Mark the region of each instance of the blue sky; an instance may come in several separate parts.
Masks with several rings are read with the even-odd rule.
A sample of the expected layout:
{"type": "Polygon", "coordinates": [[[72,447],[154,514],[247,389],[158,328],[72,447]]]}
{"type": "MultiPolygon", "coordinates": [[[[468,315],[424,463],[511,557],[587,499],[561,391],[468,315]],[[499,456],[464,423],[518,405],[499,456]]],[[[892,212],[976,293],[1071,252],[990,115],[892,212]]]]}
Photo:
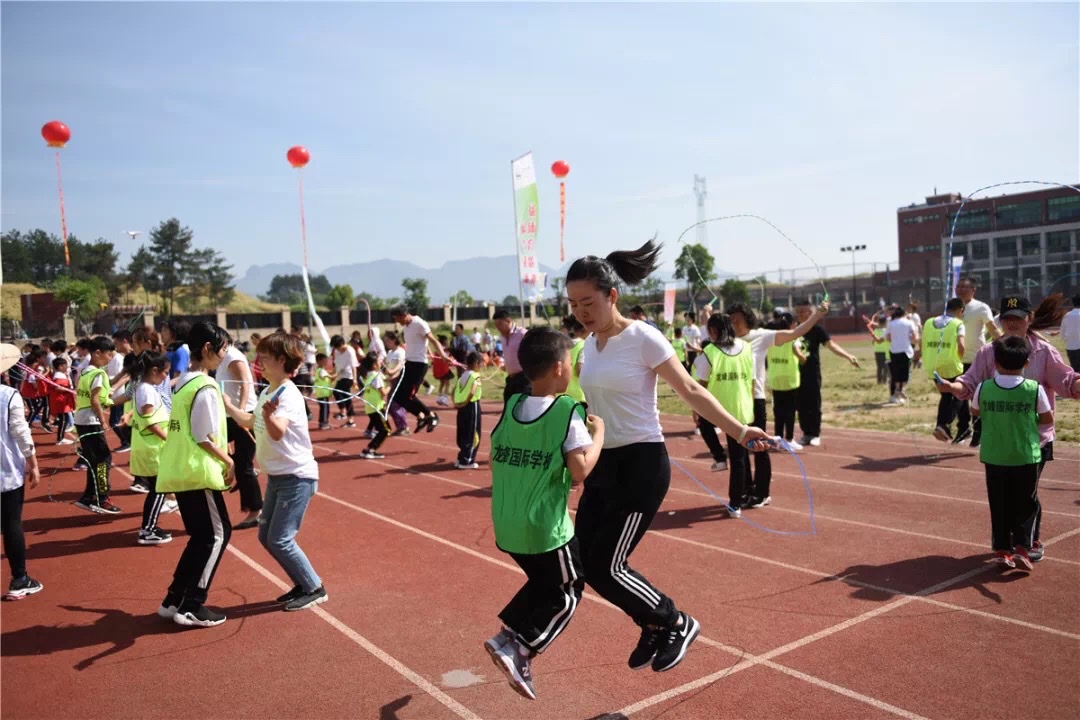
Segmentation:
{"type": "MultiPolygon", "coordinates": [[[[38,132],[46,120],[64,120],[74,134],[62,156],[68,228],[83,239],[108,238],[127,254],[136,248],[123,231],[146,230],[174,215],[194,230],[197,244],[221,248],[240,275],[251,264],[300,260],[296,177],[284,159],[287,147],[303,143],[313,155],[304,175],[311,268],[389,257],[435,268],[445,260],[514,253],[510,159],[532,149],[540,172],[540,260],[558,266],[558,193],[548,168],[556,158],[569,161],[567,255],[600,254],[639,243],[655,233],[668,242],[667,264],[677,255],[676,235],[694,220],[693,175],[708,177],[708,214],[757,213],[785,229],[820,264],[848,262],[838,247],[856,242],[871,247],[859,260],[896,260],[895,209],[939,190],[967,192],[993,182],[1023,179],[1080,180],[1078,4],[954,5],[729,5],[421,4],[2,3],[2,228],[59,230],[54,164],[38,132]]],[[[809,265],[785,241],[749,220],[711,224],[708,241],[720,268],[739,272],[809,265]]]]}

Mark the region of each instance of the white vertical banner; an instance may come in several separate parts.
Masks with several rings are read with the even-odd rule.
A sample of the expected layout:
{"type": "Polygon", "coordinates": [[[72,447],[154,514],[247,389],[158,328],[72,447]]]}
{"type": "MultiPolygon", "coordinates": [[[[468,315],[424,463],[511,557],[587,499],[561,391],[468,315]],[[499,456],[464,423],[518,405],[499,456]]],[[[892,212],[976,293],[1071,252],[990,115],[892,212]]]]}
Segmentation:
{"type": "Polygon", "coordinates": [[[536,254],[536,240],[538,217],[538,197],[535,168],[531,152],[511,162],[512,170],[516,221],[515,228],[516,243],[519,262],[518,267],[521,300],[539,298],[544,290],[536,254]]]}
{"type": "Polygon", "coordinates": [[[674,323],[675,313],[675,305],[677,289],[676,282],[665,283],[664,290],[663,313],[663,319],[665,323],[670,324],[674,323]]]}
{"type": "Polygon", "coordinates": [[[959,280],[964,259],[964,256],[953,256],[952,261],[952,283],[951,287],[952,291],[952,297],[957,297],[956,290],[959,280]]]}

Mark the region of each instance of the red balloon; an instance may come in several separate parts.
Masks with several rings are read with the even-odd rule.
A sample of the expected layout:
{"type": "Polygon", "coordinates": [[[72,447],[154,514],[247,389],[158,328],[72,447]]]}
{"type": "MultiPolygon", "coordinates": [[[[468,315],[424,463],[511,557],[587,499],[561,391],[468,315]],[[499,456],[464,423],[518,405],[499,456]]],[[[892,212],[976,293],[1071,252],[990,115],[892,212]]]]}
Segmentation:
{"type": "Polygon", "coordinates": [[[41,132],[42,136],[46,141],[49,147],[62,148],[70,140],[71,134],[70,129],[63,123],[59,121],[52,121],[45,124],[42,128],[41,132]]]}
{"type": "Polygon", "coordinates": [[[567,176],[570,170],[569,164],[564,161],[560,160],[553,163],[551,167],[552,172],[556,178],[561,179],[567,176]]]}
{"type": "Polygon", "coordinates": [[[301,168],[307,165],[310,160],[310,154],[308,150],[302,146],[294,146],[287,151],[287,158],[292,167],[297,168],[301,168]]]}

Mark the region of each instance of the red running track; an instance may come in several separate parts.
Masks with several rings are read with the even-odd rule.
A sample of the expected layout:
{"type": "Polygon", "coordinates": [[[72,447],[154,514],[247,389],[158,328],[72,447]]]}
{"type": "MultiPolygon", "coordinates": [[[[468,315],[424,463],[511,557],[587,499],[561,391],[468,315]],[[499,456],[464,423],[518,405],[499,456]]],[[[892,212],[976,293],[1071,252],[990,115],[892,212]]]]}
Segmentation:
{"type": "MultiPolygon", "coordinates": [[[[314,611],[286,614],[269,602],[286,587],[283,574],[257,541],[254,530],[236,531],[209,598],[230,617],[223,627],[183,631],[155,614],[184,539],[178,515],[162,519],[176,541],[160,547],[140,547],[134,543],[142,496],[127,492],[126,455],[114,455],[115,500],[126,512],[116,517],[93,516],[74,507],[84,476],[71,470],[73,450],[54,446],[42,432],[43,485],[31,493],[25,514],[30,572],[45,584],[43,593],[0,607],[0,700],[6,715],[23,718],[262,717],[383,718],[776,718],[780,717],[1069,718],[1080,717],[1080,692],[1073,671],[1080,660],[1080,450],[1061,446],[1041,485],[1047,558],[1029,575],[988,565],[988,517],[981,469],[973,452],[890,433],[828,429],[823,447],[803,452],[816,506],[817,536],[777,536],[725,517],[717,502],[676,468],[667,500],[632,563],[702,622],[703,634],[682,665],[669,673],[632,672],[624,662],[638,635],[630,620],[588,591],[573,622],[556,644],[533,664],[539,700],[530,702],[513,693],[480,646],[498,627],[497,612],[523,579],[515,566],[493,546],[485,453],[478,471],[455,471],[452,415],[433,433],[388,440],[384,462],[357,459],[363,441],[356,430],[313,431],[322,478],[299,539],[327,586],[331,600],[314,611]],[[57,503],[46,497],[49,474],[57,503]]],[[[773,505],[744,516],[778,530],[807,530],[810,521],[802,478],[790,456],[775,454],[773,505]]],[[[664,416],[670,453],[683,466],[723,497],[727,474],[710,472],[704,446],[685,417],[664,416]]],[[[493,426],[499,406],[487,403],[487,427],[493,426]]],[[[238,516],[238,497],[228,495],[230,510],[238,516]]]]}

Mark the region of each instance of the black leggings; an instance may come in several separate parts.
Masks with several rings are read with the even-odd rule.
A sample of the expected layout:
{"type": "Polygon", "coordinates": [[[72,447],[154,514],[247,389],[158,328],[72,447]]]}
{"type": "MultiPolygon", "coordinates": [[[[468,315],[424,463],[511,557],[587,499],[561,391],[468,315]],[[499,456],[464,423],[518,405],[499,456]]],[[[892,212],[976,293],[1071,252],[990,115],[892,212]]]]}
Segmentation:
{"type": "Polygon", "coordinates": [[[354,379],[344,378],[337,381],[334,388],[334,395],[337,400],[339,411],[345,412],[348,418],[352,418],[356,415],[351,396],[354,379]]]}
{"type": "Polygon", "coordinates": [[[22,516],[25,486],[21,484],[18,488],[0,493],[0,527],[2,531],[4,552],[7,556],[13,579],[20,579],[26,575],[26,549],[22,523],[22,516]]]}
{"type": "Polygon", "coordinates": [[[387,422],[379,412],[372,412],[367,415],[369,422],[367,430],[374,433],[366,449],[372,451],[376,451],[386,439],[389,432],[387,422]]]}
{"type": "Polygon", "coordinates": [[[142,513],[142,521],[141,530],[148,532],[153,530],[158,527],[157,523],[164,503],[167,495],[158,493],[156,489],[156,476],[137,476],[137,479],[142,481],[148,488],[149,490],[145,497],[142,513]]]}
{"type": "Polygon", "coordinates": [[[795,418],[797,403],[798,389],[782,391],[773,390],[774,428],[774,433],[788,441],[792,441],[794,436],[795,418]]]}
{"type": "Polygon", "coordinates": [[[248,512],[255,512],[261,510],[263,506],[262,492],[254,465],[256,451],[255,442],[251,434],[246,430],[242,428],[231,418],[227,418],[227,431],[228,441],[233,443],[234,451],[231,456],[235,466],[236,488],[239,492],[241,503],[241,510],[248,512]]]}
{"type": "Polygon", "coordinates": [[[425,416],[430,412],[426,406],[417,396],[417,391],[425,379],[429,367],[426,363],[410,361],[406,361],[403,372],[399,375],[397,383],[390,396],[394,402],[416,417],[425,416]]]}

